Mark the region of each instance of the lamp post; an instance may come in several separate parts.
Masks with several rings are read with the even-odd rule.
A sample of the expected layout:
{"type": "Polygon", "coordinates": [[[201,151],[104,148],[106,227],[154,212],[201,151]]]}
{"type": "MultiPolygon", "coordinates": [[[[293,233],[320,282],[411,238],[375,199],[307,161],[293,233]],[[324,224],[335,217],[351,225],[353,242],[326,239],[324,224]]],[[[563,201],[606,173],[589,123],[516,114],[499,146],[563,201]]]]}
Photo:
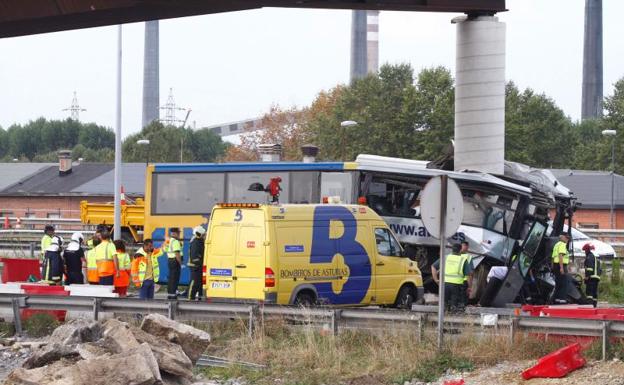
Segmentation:
{"type": "Polygon", "coordinates": [[[611,143],[611,194],[610,217],[610,225],[611,229],[615,229],[614,206],[614,188],[615,182],[614,184],[615,178],[615,137],[618,131],[611,129],[607,129],[602,131],[602,136],[612,136],[611,143]]]}
{"type": "Polygon", "coordinates": [[[146,139],[141,139],[136,141],[136,143],[141,146],[145,146],[146,156],[146,169],[149,163],[149,148],[150,140],[146,139]]]}
{"type": "Polygon", "coordinates": [[[340,140],[341,148],[341,160],[345,161],[345,141],[346,131],[348,127],[351,127],[359,125],[356,121],[348,120],[340,122],[341,130],[341,142],[340,140]]]}

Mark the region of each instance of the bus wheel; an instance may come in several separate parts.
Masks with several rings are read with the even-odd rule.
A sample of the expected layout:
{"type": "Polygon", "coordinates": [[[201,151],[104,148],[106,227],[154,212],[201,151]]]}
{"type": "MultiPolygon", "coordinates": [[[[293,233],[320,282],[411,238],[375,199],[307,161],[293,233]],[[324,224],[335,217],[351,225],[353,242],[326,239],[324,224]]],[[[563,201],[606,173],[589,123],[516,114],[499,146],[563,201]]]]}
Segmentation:
{"type": "Polygon", "coordinates": [[[401,288],[398,294],[395,302],[394,307],[399,308],[397,309],[411,310],[416,297],[414,289],[411,286],[405,285],[401,287],[401,288]]]}
{"type": "Polygon", "coordinates": [[[304,291],[298,293],[295,298],[294,303],[295,305],[303,307],[309,307],[313,306],[316,302],[316,300],[314,294],[309,291],[304,290],[304,291]]]}

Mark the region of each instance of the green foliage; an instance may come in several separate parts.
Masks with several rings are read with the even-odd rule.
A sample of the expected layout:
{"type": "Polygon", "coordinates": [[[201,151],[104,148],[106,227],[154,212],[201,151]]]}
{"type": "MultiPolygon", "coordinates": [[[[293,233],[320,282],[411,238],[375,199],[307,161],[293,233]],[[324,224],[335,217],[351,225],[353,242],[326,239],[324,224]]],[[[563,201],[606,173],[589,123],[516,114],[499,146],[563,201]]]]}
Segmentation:
{"type": "Polygon", "coordinates": [[[615,259],[612,261],[611,282],[614,285],[619,285],[620,283],[620,260],[615,259]]]}
{"type": "Polygon", "coordinates": [[[84,124],[71,119],[61,120],[48,120],[40,118],[23,125],[13,125],[6,130],[0,129],[0,159],[7,161],[17,157],[20,161],[53,162],[57,161],[56,151],[63,149],[81,150],[81,154],[75,157],[82,157],[89,161],[106,161],[114,146],[114,134],[110,129],[90,123],[84,124]],[[85,149],[93,151],[89,152],[85,149]]]}
{"type": "Polygon", "coordinates": [[[458,357],[449,352],[443,352],[433,357],[422,361],[413,374],[413,377],[421,381],[430,382],[435,381],[449,369],[461,371],[470,371],[474,370],[474,364],[466,358],[458,357]]]}
{"type": "Polygon", "coordinates": [[[217,134],[206,128],[197,130],[185,129],[173,126],[166,126],[159,122],[154,122],[143,128],[139,133],[128,136],[123,144],[123,160],[130,162],[140,162],[148,160],[155,162],[180,162],[180,153],[182,148],[182,161],[187,162],[213,162],[225,154],[226,145],[217,134]],[[151,143],[147,146],[136,144],[139,139],[148,139],[151,143]]]}
{"type": "Polygon", "coordinates": [[[47,313],[37,313],[32,315],[24,321],[23,325],[24,329],[29,336],[34,337],[41,337],[49,335],[60,325],[59,321],[52,315],[47,313]]]}

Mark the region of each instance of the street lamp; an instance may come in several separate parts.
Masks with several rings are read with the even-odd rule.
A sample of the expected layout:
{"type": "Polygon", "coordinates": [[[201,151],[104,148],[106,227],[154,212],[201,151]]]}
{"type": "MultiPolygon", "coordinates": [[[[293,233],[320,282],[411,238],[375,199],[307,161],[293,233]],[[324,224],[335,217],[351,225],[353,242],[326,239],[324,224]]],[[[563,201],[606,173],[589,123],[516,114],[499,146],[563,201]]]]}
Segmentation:
{"type": "Polygon", "coordinates": [[[615,137],[618,131],[611,129],[607,129],[602,131],[602,135],[606,137],[607,136],[612,136],[611,143],[611,159],[612,163],[611,168],[611,196],[610,217],[610,225],[611,229],[615,229],[614,212],[614,188],[615,182],[614,184],[615,178],[615,137]]]}
{"type": "Polygon", "coordinates": [[[150,140],[146,139],[139,139],[141,140],[137,140],[136,144],[141,146],[145,146],[146,150],[146,167],[148,166],[149,162],[149,148],[150,140]]]}
{"type": "Polygon", "coordinates": [[[340,125],[342,129],[341,132],[341,160],[345,161],[345,140],[346,132],[347,128],[359,125],[356,121],[351,120],[341,121],[340,125]]]}

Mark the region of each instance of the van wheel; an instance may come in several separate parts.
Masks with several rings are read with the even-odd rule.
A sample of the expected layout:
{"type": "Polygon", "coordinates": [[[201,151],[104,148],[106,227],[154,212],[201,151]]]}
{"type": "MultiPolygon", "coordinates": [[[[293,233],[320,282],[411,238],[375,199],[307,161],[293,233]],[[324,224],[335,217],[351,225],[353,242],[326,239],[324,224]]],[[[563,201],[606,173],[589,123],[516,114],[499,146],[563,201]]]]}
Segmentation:
{"type": "Polygon", "coordinates": [[[316,303],[315,296],[311,293],[307,291],[303,291],[303,292],[298,293],[296,297],[295,296],[294,304],[298,306],[305,307],[310,307],[314,305],[316,303]]]}
{"type": "Polygon", "coordinates": [[[397,296],[394,306],[399,309],[410,310],[412,309],[412,306],[416,298],[416,296],[412,287],[406,285],[401,288],[397,296]]]}

